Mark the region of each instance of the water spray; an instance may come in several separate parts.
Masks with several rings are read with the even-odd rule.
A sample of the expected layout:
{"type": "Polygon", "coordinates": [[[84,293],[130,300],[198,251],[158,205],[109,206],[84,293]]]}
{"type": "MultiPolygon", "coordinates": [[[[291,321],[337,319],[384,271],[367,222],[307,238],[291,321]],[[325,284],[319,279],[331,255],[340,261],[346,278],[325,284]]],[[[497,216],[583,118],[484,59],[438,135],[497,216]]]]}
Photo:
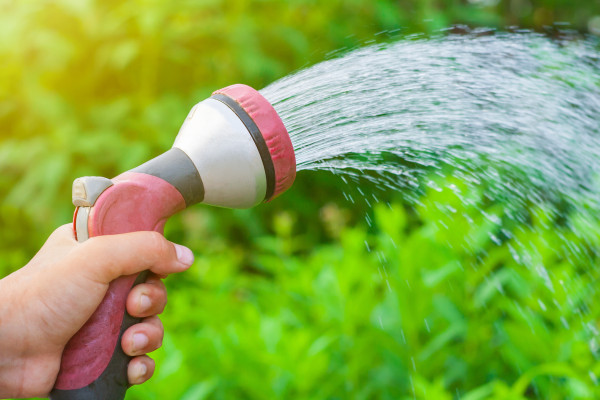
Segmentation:
{"type": "MultiPolygon", "coordinates": [[[[212,96],[193,107],[182,126],[171,149],[140,166],[111,179],[100,177],[85,177],[76,179],[73,184],[74,230],[77,239],[80,243],[91,237],[139,231],[156,231],[161,233],[168,218],[178,212],[197,203],[234,208],[248,208],[270,200],[287,190],[295,180],[296,164],[293,147],[285,126],[271,104],[257,91],[239,83],[214,92],[212,96]]],[[[133,286],[146,280],[147,271],[136,276],[124,276],[112,282],[102,302],[92,316],[68,343],[63,353],[60,371],[51,395],[52,400],[97,399],[122,400],[128,387],[127,368],[130,357],[123,353],[120,343],[121,336],[126,329],[140,321],[125,312],[126,297],[133,286]]]]}

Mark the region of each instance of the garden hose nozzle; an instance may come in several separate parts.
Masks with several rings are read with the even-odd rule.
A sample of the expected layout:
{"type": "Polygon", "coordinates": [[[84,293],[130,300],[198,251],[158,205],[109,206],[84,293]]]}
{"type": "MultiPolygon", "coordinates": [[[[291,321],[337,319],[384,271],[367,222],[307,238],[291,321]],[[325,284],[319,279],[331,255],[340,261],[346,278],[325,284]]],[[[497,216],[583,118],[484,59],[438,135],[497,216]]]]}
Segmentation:
{"type": "MultiPolygon", "coordinates": [[[[196,203],[203,203],[230,208],[247,208],[272,199],[287,190],[295,180],[296,168],[294,152],[290,138],[279,116],[269,102],[257,91],[248,86],[237,84],[214,92],[212,96],[193,107],[182,126],[171,149],[140,166],[111,179],[99,177],[85,177],[76,179],[73,185],[73,203],[76,207],[74,218],[74,230],[77,240],[81,242],[91,237],[137,231],[156,231],[161,233],[168,218],[177,212],[196,203]]],[[[126,297],[133,286],[144,281],[147,274],[142,273],[136,276],[124,276],[112,282],[101,304],[92,316],[68,343],[63,353],[60,371],[51,395],[52,400],[95,399],[123,399],[128,386],[127,367],[130,358],[121,349],[121,336],[128,327],[138,322],[125,311],[126,297]]]]}

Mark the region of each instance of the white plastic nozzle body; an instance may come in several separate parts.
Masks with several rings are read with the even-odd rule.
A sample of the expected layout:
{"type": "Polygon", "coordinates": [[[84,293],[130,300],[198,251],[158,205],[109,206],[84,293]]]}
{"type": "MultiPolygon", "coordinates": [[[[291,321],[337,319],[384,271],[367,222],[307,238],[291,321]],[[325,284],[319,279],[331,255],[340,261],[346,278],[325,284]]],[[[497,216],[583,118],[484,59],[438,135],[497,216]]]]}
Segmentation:
{"type": "Polygon", "coordinates": [[[264,200],[266,188],[266,174],[260,154],[254,141],[247,128],[235,112],[222,102],[209,98],[199,103],[193,107],[182,126],[175,140],[173,147],[178,148],[187,154],[197,169],[204,186],[204,203],[217,206],[235,208],[247,208],[257,205],[264,200]]]}

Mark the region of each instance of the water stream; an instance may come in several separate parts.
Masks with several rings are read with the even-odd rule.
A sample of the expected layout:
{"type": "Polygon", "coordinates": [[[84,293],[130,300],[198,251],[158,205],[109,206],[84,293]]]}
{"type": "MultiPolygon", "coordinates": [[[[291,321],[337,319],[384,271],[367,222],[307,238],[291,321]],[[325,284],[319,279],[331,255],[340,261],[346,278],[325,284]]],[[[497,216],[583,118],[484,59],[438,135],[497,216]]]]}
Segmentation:
{"type": "Polygon", "coordinates": [[[533,33],[503,33],[490,36],[452,35],[425,38],[417,36],[390,43],[373,45],[321,63],[284,78],[262,90],[263,95],[270,100],[288,128],[297,156],[298,170],[326,170],[358,180],[369,180],[384,189],[401,191],[408,201],[416,201],[424,184],[439,190],[433,180],[422,182],[423,175],[452,173],[474,189],[485,184],[487,197],[505,199],[509,209],[548,201],[562,205],[549,212],[562,212],[565,207],[577,209],[594,220],[600,217],[600,48],[597,40],[587,39],[561,42],[533,33]]]}
{"type": "Polygon", "coordinates": [[[505,34],[490,36],[453,35],[430,38],[409,38],[389,44],[374,45],[319,64],[282,79],[261,91],[274,105],[289,131],[295,148],[299,170],[323,169],[345,174],[365,175],[363,171],[375,171],[376,181],[392,189],[415,187],[420,174],[447,164],[462,172],[475,185],[483,181],[495,182],[497,191],[514,195],[514,200],[556,194],[561,198],[572,198],[576,204],[585,196],[587,205],[596,211],[600,210],[600,181],[600,55],[597,42],[582,40],[566,43],[549,40],[540,34],[505,34]]]}
{"type": "MultiPolygon", "coordinates": [[[[399,192],[409,204],[417,204],[425,191],[447,189],[438,185],[448,185],[463,202],[470,202],[469,191],[482,191],[491,201],[502,199],[502,215],[485,215],[498,224],[498,233],[490,236],[497,245],[508,245],[516,262],[534,271],[548,283],[547,291],[555,291],[550,278],[554,272],[530,257],[532,243],[522,243],[501,226],[528,225],[528,216],[521,211],[544,204],[549,224],[561,225],[561,243],[547,244],[561,251],[567,261],[581,266],[582,274],[598,266],[600,206],[600,47],[597,39],[587,38],[565,41],[553,40],[539,34],[524,32],[479,36],[474,34],[405,37],[392,43],[376,44],[331,59],[281,79],[260,91],[274,106],[288,128],[296,153],[299,170],[325,170],[333,172],[352,185],[356,185],[367,202],[377,200],[360,190],[361,183],[368,182],[372,187],[399,192]],[[468,188],[460,191],[449,177],[459,178],[468,188]]],[[[569,300],[580,314],[586,312],[586,299],[572,292],[569,300]]],[[[591,337],[598,337],[598,328],[581,317],[583,330],[591,337]]],[[[598,354],[598,341],[591,340],[589,349],[598,354]]],[[[566,330],[570,328],[565,318],[560,317],[566,330]]],[[[547,306],[538,298],[542,312],[547,306]]],[[[594,293],[597,289],[590,287],[588,293],[594,293]]]]}

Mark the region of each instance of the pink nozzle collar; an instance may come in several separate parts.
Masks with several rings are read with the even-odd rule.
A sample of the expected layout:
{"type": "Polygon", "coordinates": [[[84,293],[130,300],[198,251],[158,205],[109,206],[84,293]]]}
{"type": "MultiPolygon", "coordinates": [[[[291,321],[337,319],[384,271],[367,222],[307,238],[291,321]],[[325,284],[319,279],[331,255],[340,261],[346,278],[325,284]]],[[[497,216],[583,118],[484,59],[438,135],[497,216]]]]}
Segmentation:
{"type": "Polygon", "coordinates": [[[257,91],[249,86],[241,84],[235,84],[216,91],[212,95],[219,94],[225,95],[236,101],[250,117],[257,126],[268,148],[273,163],[275,174],[275,182],[273,194],[267,201],[271,200],[288,189],[293,184],[296,174],[296,163],[294,151],[289,135],[280,117],[270,103],[257,91]]]}

